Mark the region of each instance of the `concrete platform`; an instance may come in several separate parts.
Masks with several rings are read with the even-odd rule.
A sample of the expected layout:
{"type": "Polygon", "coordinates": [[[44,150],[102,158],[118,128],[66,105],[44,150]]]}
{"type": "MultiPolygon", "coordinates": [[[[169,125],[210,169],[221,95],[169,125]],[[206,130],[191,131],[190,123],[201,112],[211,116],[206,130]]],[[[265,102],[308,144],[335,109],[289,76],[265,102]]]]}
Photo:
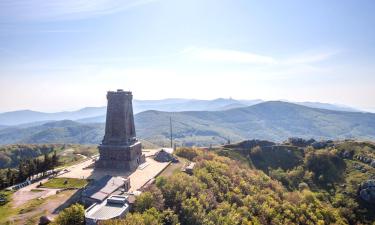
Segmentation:
{"type": "Polygon", "coordinates": [[[158,150],[147,150],[143,152],[150,157],[146,157],[146,163],[139,166],[134,172],[130,173],[126,171],[119,170],[97,169],[92,168],[94,162],[93,160],[89,160],[73,166],[67,168],[68,172],[57,177],[75,178],[84,179],[99,179],[106,175],[126,177],[130,177],[130,181],[131,187],[129,191],[136,191],[149,181],[149,180],[154,178],[166,168],[169,164],[169,162],[156,162],[151,156],[158,150]]]}

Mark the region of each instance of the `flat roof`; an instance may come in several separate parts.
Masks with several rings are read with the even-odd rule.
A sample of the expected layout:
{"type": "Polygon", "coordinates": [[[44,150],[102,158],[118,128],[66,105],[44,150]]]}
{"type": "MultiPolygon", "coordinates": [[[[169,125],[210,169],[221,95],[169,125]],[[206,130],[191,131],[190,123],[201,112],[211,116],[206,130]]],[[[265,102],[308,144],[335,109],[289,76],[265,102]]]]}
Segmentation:
{"type": "Polygon", "coordinates": [[[96,199],[102,201],[115,191],[124,185],[125,181],[125,179],[121,177],[113,177],[109,175],[107,175],[96,181],[94,181],[94,183],[90,185],[83,191],[82,196],[87,197],[94,199],[96,199]]]}
{"type": "Polygon", "coordinates": [[[85,213],[85,217],[90,219],[99,220],[106,220],[118,217],[122,215],[128,210],[129,206],[127,203],[122,204],[114,203],[110,203],[107,200],[100,204],[95,204],[87,209],[85,213]]]}

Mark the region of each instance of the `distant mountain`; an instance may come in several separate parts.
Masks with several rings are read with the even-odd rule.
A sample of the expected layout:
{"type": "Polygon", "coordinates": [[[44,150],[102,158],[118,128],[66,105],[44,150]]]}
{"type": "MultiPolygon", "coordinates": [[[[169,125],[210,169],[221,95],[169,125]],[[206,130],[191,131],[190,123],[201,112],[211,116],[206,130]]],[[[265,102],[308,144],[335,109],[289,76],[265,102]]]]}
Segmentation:
{"type": "Polygon", "coordinates": [[[193,111],[217,111],[225,109],[230,109],[240,107],[245,107],[260,103],[263,100],[236,100],[231,98],[227,99],[223,98],[217,98],[219,99],[208,100],[186,99],[174,99],[152,100],[134,100],[133,105],[135,113],[141,112],[149,110],[166,111],[170,112],[193,111]]]}
{"type": "Polygon", "coordinates": [[[83,118],[92,117],[105,114],[106,112],[105,107],[87,107],[76,111],[68,112],[47,113],[28,110],[24,110],[2,113],[0,115],[0,124],[3,125],[9,125],[7,126],[14,125],[25,124],[44,121],[67,120],[77,120],[83,118]]]}
{"type": "Polygon", "coordinates": [[[254,138],[281,141],[289,137],[295,136],[307,138],[326,139],[348,138],[375,139],[375,114],[358,112],[345,112],[311,108],[295,104],[275,101],[262,103],[248,107],[221,111],[207,112],[209,111],[169,113],[165,112],[148,111],[141,113],[136,116],[137,121],[140,125],[138,127],[143,135],[150,135],[143,137],[151,139],[161,139],[164,134],[168,134],[168,118],[172,117],[176,137],[183,142],[193,143],[196,142],[202,142],[209,143],[217,141],[223,142],[228,138],[234,141],[242,139],[250,139],[254,138]]]}
{"type": "MultiPolygon", "coordinates": [[[[289,137],[297,137],[321,139],[337,139],[354,138],[375,140],[375,114],[359,112],[346,112],[312,108],[291,103],[273,101],[262,103],[247,107],[243,107],[220,111],[196,111],[174,112],[164,112],[152,110],[139,113],[135,116],[137,135],[141,138],[161,145],[167,143],[169,138],[169,119],[172,118],[174,140],[178,143],[186,145],[204,145],[224,143],[228,140],[235,141],[254,138],[281,141],[289,137]]],[[[68,121],[57,121],[31,127],[9,127],[0,130],[0,144],[14,143],[99,143],[103,136],[104,128],[104,123],[90,123],[87,119],[80,122],[68,121]]],[[[90,118],[91,122],[104,121],[104,116],[90,118]]]]}
{"type": "MultiPolygon", "coordinates": [[[[134,114],[135,113],[151,110],[172,112],[195,111],[219,111],[251,106],[262,102],[264,101],[258,99],[254,100],[237,100],[230,98],[228,99],[222,98],[211,100],[181,99],[146,100],[134,100],[133,105],[134,114]]],[[[106,111],[106,107],[87,107],[76,111],[67,112],[47,113],[28,110],[24,110],[2,113],[0,113],[0,130],[4,125],[8,126],[24,124],[27,126],[32,125],[36,122],[41,123],[60,120],[75,120],[83,122],[104,122],[103,118],[105,118],[106,111]]],[[[309,107],[349,112],[360,111],[353,108],[325,103],[311,102],[301,102],[296,104],[304,105],[309,107]]]]}
{"type": "MultiPolygon", "coordinates": [[[[239,101],[232,99],[228,99],[218,98],[220,99],[208,100],[180,99],[147,100],[134,100],[133,104],[134,112],[137,113],[149,110],[168,111],[174,112],[185,111],[211,111],[234,108],[235,107],[244,107],[261,102],[261,100],[253,100],[239,101]]],[[[12,111],[13,112],[0,113],[0,124],[11,126],[13,125],[28,124],[36,122],[44,122],[60,120],[78,120],[106,115],[106,107],[87,107],[76,111],[67,112],[47,113],[28,110],[12,111]]]]}
{"type": "Polygon", "coordinates": [[[360,110],[350,107],[346,106],[331,104],[327,103],[313,102],[296,102],[296,104],[303,105],[308,107],[315,108],[325,109],[339,111],[356,112],[360,112],[360,110]]]}
{"type": "Polygon", "coordinates": [[[50,122],[44,124],[31,127],[11,127],[0,130],[0,144],[21,143],[70,143],[93,144],[99,143],[103,135],[104,124],[83,124],[72,121],[66,120],[62,120],[64,121],[50,122]]]}

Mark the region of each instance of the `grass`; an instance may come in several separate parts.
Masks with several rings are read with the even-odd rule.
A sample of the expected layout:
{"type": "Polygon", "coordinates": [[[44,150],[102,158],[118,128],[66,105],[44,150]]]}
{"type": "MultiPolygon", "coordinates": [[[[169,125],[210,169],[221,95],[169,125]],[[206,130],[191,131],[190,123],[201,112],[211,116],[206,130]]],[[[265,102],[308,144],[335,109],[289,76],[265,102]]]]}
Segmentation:
{"type": "Polygon", "coordinates": [[[0,224],[12,224],[7,222],[9,217],[13,215],[17,214],[17,210],[12,207],[11,203],[12,193],[14,192],[8,191],[1,191],[0,193],[4,195],[8,200],[8,202],[3,205],[0,206],[0,224]]]}
{"type": "Polygon", "coordinates": [[[38,224],[39,220],[41,216],[45,215],[45,212],[42,212],[38,213],[26,219],[28,220],[25,221],[25,225],[33,225],[38,224]]]}
{"type": "Polygon", "coordinates": [[[40,187],[49,188],[81,188],[85,187],[88,183],[88,180],[84,179],[68,178],[54,178],[52,179],[41,185],[43,186],[40,187]]]}
{"type": "Polygon", "coordinates": [[[76,191],[65,191],[67,192],[62,192],[56,195],[49,196],[48,198],[40,199],[34,199],[30,200],[20,207],[14,208],[9,201],[6,205],[0,206],[0,224],[9,225],[31,225],[38,224],[38,219],[39,221],[40,216],[48,214],[45,208],[45,204],[49,204],[53,201],[58,202],[58,205],[61,205],[65,200],[70,198],[76,191]]]}
{"type": "Polygon", "coordinates": [[[18,213],[19,214],[23,214],[34,211],[36,208],[43,204],[46,200],[47,199],[32,199],[23,206],[20,209],[18,213]]]}

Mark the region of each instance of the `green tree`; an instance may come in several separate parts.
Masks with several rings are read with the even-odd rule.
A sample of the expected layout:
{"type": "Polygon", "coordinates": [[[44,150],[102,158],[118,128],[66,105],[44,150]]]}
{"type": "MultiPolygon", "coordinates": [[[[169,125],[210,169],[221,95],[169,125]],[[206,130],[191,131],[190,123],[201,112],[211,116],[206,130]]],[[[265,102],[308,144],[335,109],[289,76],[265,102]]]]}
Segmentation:
{"type": "Polygon", "coordinates": [[[188,225],[198,225],[203,224],[203,221],[205,217],[205,213],[203,207],[200,203],[197,198],[193,197],[182,202],[181,215],[180,213],[182,223],[188,225]]]}
{"type": "Polygon", "coordinates": [[[85,219],[84,215],[85,211],[83,206],[79,204],[75,204],[65,209],[61,212],[59,214],[55,220],[53,224],[54,225],[84,225],[85,223],[85,219]]]}
{"type": "Polygon", "coordinates": [[[54,167],[58,166],[59,162],[59,158],[56,151],[53,152],[55,153],[53,153],[51,161],[52,161],[52,167],[54,167]]]}
{"type": "Polygon", "coordinates": [[[169,209],[165,210],[164,209],[162,216],[162,223],[165,225],[178,225],[179,223],[178,217],[174,212],[173,210],[169,209]]]}
{"type": "Polygon", "coordinates": [[[153,197],[152,193],[148,192],[145,192],[143,193],[137,197],[134,206],[134,210],[137,212],[141,212],[141,213],[153,207],[155,204],[156,203],[154,198],[153,197]]]}
{"type": "Polygon", "coordinates": [[[325,185],[332,182],[342,180],[343,178],[343,172],[345,168],[345,162],[341,158],[334,154],[325,150],[321,150],[319,151],[309,152],[305,159],[305,164],[308,170],[314,173],[314,180],[321,185],[325,185]]]}
{"type": "Polygon", "coordinates": [[[164,199],[161,190],[154,185],[150,185],[141,195],[137,197],[134,206],[135,211],[138,212],[143,212],[151,208],[155,208],[158,210],[163,210],[164,208],[164,199]]]}

